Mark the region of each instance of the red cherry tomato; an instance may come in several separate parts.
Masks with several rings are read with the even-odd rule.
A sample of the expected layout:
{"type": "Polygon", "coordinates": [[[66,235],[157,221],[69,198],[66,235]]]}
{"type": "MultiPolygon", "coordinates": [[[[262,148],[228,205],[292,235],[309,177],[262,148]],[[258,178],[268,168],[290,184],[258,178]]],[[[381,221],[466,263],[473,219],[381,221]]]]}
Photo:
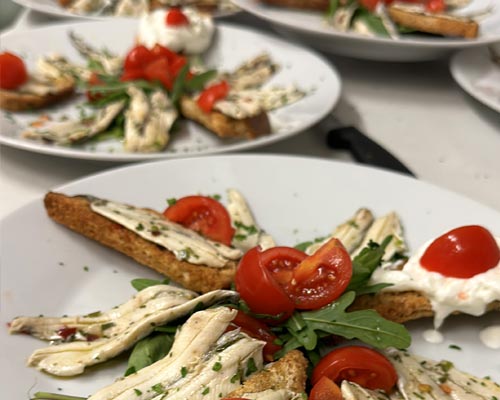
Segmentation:
{"type": "Polygon", "coordinates": [[[391,362],[384,356],[380,353],[367,347],[357,346],[349,346],[335,349],[322,358],[318,364],[314,368],[312,376],[312,384],[316,385],[322,377],[326,376],[338,384],[345,380],[351,381],[371,390],[382,389],[388,394],[397,382],[397,374],[391,362]]]}
{"type": "Polygon", "coordinates": [[[270,330],[266,324],[248,315],[241,311],[239,311],[228,328],[229,331],[238,327],[245,333],[252,337],[266,342],[266,343],[263,349],[263,355],[265,360],[270,362],[274,360],[274,354],[282,348],[280,345],[275,344],[277,337],[270,330]]]}
{"type": "Polygon", "coordinates": [[[17,88],[26,82],[28,78],[28,74],[23,60],[14,54],[8,52],[4,52],[0,54],[0,89],[13,90],[17,88]]]}
{"type": "Polygon", "coordinates": [[[342,400],[343,398],[341,391],[338,385],[326,376],[322,376],[318,381],[312,388],[308,397],[309,400],[342,400]]]}
{"type": "Polygon", "coordinates": [[[139,45],[130,50],[125,59],[124,64],[124,71],[142,69],[150,63],[155,60],[155,57],[151,50],[142,45],[139,45]]]}
{"type": "Polygon", "coordinates": [[[183,12],[178,8],[174,7],[169,10],[166,15],[165,20],[166,25],[175,26],[189,25],[189,20],[183,12]]]}
{"type": "Polygon", "coordinates": [[[210,86],[203,90],[200,95],[197,101],[198,106],[205,112],[208,113],[212,110],[215,102],[224,98],[228,95],[230,88],[229,84],[225,81],[221,81],[221,82],[210,86]]]}
{"type": "Polygon", "coordinates": [[[255,247],[247,252],[240,261],[236,272],[235,281],[236,288],[242,298],[254,313],[268,314],[281,317],[277,323],[291,316],[295,308],[293,303],[279,284],[272,276],[271,272],[264,267],[261,257],[262,253],[259,247],[255,247]]]}
{"type": "Polygon", "coordinates": [[[180,199],[166,209],[163,214],[168,219],[198,232],[209,239],[220,242],[229,246],[230,245],[235,231],[231,224],[230,216],[224,206],[219,202],[211,197],[201,196],[188,196],[180,199]]]}
{"type": "Polygon", "coordinates": [[[271,274],[280,286],[286,290],[287,285],[292,281],[294,269],[307,257],[307,254],[294,248],[286,247],[273,247],[261,253],[261,263],[271,274]]]}
{"type": "Polygon", "coordinates": [[[150,81],[157,81],[161,82],[164,87],[171,90],[173,86],[173,82],[169,67],[168,61],[164,58],[160,58],[146,65],[143,71],[145,78],[150,81]]]}
{"type": "MultiPolygon", "coordinates": [[[[104,85],[104,83],[95,72],[93,72],[87,83],[90,86],[99,86],[104,85]]],[[[103,98],[104,96],[102,93],[88,90],[86,93],[87,99],[91,102],[96,101],[103,98]]]]}
{"type": "Polygon", "coordinates": [[[432,12],[437,13],[445,11],[446,7],[445,1],[443,0],[428,0],[426,7],[428,11],[432,12]]]}
{"type": "Polygon", "coordinates": [[[339,297],[347,287],[352,276],[352,264],[350,256],[339,240],[332,238],[322,246],[312,255],[304,259],[293,271],[293,278],[288,284],[284,286],[285,290],[294,301],[297,309],[318,309],[330,303],[339,297]]]}
{"type": "Polygon", "coordinates": [[[175,79],[183,67],[187,64],[187,60],[186,57],[182,56],[178,56],[171,62],[170,69],[171,74],[175,79]]]}
{"type": "Polygon", "coordinates": [[[159,44],[155,44],[155,45],[151,50],[152,54],[153,54],[155,59],[162,58],[166,58],[170,63],[175,60],[178,56],[177,53],[174,52],[168,48],[159,44]]]}
{"type": "Polygon", "coordinates": [[[360,0],[359,2],[361,6],[362,6],[368,10],[370,11],[374,11],[376,7],[380,0],[360,0]]]}
{"type": "Polygon", "coordinates": [[[123,82],[137,80],[144,79],[146,78],[143,70],[141,69],[130,69],[125,71],[124,71],[120,79],[123,82]]]}
{"type": "Polygon", "coordinates": [[[452,230],[434,240],[425,251],[420,260],[421,265],[426,269],[430,271],[437,272],[447,277],[462,278],[469,278],[484,272],[498,265],[500,258],[500,249],[495,239],[489,231],[483,227],[475,225],[470,226],[463,226],[452,230]]]}

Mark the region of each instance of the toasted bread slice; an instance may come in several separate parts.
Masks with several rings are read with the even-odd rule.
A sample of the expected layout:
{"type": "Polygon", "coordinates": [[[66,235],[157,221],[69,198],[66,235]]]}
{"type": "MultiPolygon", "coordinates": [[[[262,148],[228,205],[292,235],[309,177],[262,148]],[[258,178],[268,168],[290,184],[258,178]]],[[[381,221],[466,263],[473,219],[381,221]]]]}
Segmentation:
{"type": "Polygon", "coordinates": [[[260,136],[266,135],[271,133],[271,128],[267,114],[263,112],[253,117],[242,119],[234,119],[216,111],[206,113],[198,107],[196,101],[192,98],[186,96],[181,99],[180,104],[181,112],[184,117],[199,123],[222,138],[238,138],[253,139],[260,136]]]}
{"type": "Polygon", "coordinates": [[[328,0],[260,0],[264,3],[275,6],[282,7],[303,9],[312,10],[326,11],[328,9],[330,1],[328,0]]]}
{"type": "Polygon", "coordinates": [[[268,365],[265,369],[253,374],[245,381],[243,385],[225,397],[228,398],[236,398],[241,397],[245,394],[256,393],[268,390],[276,390],[285,389],[297,393],[304,393],[307,377],[306,370],[308,362],[302,353],[296,349],[288,353],[279,360],[268,365]]]}
{"type": "Polygon", "coordinates": [[[460,37],[472,39],[478,36],[479,27],[477,22],[469,18],[456,17],[440,13],[432,14],[413,10],[405,6],[396,3],[389,6],[388,11],[389,16],[394,22],[403,26],[417,31],[452,37],[460,37]]]}
{"type": "Polygon", "coordinates": [[[144,239],[132,231],[92,211],[89,200],[82,196],[70,197],[59,193],[49,192],[45,197],[44,202],[46,210],[51,219],[79,233],[104,245],[112,248],[132,258],[139,263],[151,268],[168,277],[188,289],[203,293],[222,288],[228,288],[232,283],[236,269],[236,265],[233,261],[223,268],[214,268],[202,265],[196,265],[177,259],[172,252],[154,243],[144,239]]]}
{"type": "Polygon", "coordinates": [[[25,92],[14,90],[0,90],[0,108],[10,111],[24,111],[40,109],[48,106],[65,99],[72,95],[75,89],[75,81],[69,77],[64,77],[50,82],[51,90],[44,94],[38,94],[30,92],[25,92]]]}
{"type": "MultiPolygon", "coordinates": [[[[383,291],[373,295],[364,295],[357,297],[354,303],[348,310],[351,311],[369,309],[373,309],[378,312],[381,316],[389,320],[399,323],[404,323],[413,320],[434,316],[434,312],[431,303],[424,294],[414,291],[395,292],[383,291]]],[[[500,311],[500,301],[493,301],[487,308],[488,311],[500,311]]]]}

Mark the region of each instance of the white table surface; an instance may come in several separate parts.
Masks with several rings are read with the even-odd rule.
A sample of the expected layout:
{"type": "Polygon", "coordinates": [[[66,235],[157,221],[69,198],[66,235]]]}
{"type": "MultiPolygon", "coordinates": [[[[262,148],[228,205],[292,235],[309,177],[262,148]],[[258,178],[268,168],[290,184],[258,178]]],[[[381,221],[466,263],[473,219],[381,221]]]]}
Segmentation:
{"type": "MultiPolygon", "coordinates": [[[[448,68],[448,60],[418,63],[385,63],[364,61],[326,55],[337,68],[343,81],[343,95],[333,114],[345,124],[353,124],[404,162],[420,179],[454,191],[500,211],[500,115],[470,97],[453,81],[448,68]]],[[[50,189],[87,175],[122,165],[117,163],[84,161],[43,155],[15,149],[1,145],[0,150],[0,218],[26,203],[39,198],[50,189]]],[[[318,127],[283,141],[257,149],[251,152],[298,154],[353,162],[350,156],[344,152],[326,148],[325,133],[318,127]]],[[[24,12],[14,29],[25,29],[55,22],[51,18],[32,12],[24,12]]],[[[265,24],[246,14],[240,14],[233,20],[268,29],[265,24]]]]}

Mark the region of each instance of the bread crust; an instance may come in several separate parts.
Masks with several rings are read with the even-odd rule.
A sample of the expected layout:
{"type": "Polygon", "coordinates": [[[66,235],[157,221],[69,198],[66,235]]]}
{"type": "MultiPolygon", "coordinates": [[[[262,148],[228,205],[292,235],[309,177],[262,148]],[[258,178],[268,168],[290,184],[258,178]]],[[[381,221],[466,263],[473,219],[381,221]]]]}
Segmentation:
{"type": "Polygon", "coordinates": [[[71,197],[59,193],[49,192],[44,199],[45,208],[50,218],[72,230],[130,257],[139,263],[153,269],[166,276],[188,289],[203,293],[222,288],[229,288],[234,278],[236,267],[235,262],[230,262],[227,266],[220,268],[214,268],[202,265],[195,265],[184,261],[178,260],[172,252],[154,243],[144,239],[132,231],[98,214],[91,210],[89,201],[86,197],[80,196],[71,197]]]}
{"type": "MultiPolygon", "coordinates": [[[[405,291],[399,292],[383,291],[373,295],[366,295],[358,296],[349,310],[350,311],[373,309],[379,313],[383,317],[394,322],[403,323],[422,318],[433,317],[434,313],[432,306],[428,298],[422,293],[415,291],[405,291]]],[[[486,307],[488,311],[500,310],[500,301],[494,301],[486,307]]]]}
{"type": "Polygon", "coordinates": [[[253,139],[260,136],[271,134],[271,128],[267,114],[263,112],[254,117],[238,120],[227,116],[217,111],[206,113],[200,109],[194,99],[184,95],[180,102],[181,113],[186,118],[194,121],[202,125],[222,138],[238,138],[253,139]]]}
{"type": "Polygon", "coordinates": [[[302,353],[298,350],[292,350],[279,360],[269,365],[265,369],[253,374],[245,381],[243,385],[225,397],[232,398],[240,397],[246,393],[255,393],[267,390],[275,390],[286,389],[296,393],[301,393],[305,392],[307,375],[306,370],[308,362],[302,353]]]}
{"type": "Polygon", "coordinates": [[[329,0],[261,0],[262,2],[270,5],[282,7],[303,9],[310,10],[315,10],[324,11],[328,10],[329,4],[329,0]]]}
{"type": "Polygon", "coordinates": [[[414,29],[420,32],[430,33],[444,36],[470,38],[468,39],[477,38],[479,27],[478,23],[470,19],[460,18],[453,18],[446,15],[436,14],[432,15],[407,10],[395,4],[388,7],[388,13],[391,19],[396,23],[408,28],[414,29]]]}
{"type": "Polygon", "coordinates": [[[25,93],[13,90],[6,90],[0,89],[0,108],[10,111],[16,112],[23,111],[35,110],[43,108],[63,100],[69,97],[74,93],[75,87],[75,81],[71,78],[62,78],[53,82],[56,89],[54,92],[41,95],[30,93],[25,93]]]}

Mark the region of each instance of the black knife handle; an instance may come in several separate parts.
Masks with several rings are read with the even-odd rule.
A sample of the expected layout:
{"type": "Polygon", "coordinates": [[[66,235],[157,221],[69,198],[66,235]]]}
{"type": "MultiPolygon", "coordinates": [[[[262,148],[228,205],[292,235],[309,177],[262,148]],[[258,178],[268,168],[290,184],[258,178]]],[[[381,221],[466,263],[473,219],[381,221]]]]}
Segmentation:
{"type": "Polygon", "coordinates": [[[349,150],[355,160],[361,163],[375,166],[396,171],[402,173],[415,177],[415,174],[410,170],[400,161],[388,151],[354,127],[341,127],[329,131],[327,135],[327,143],[329,147],[336,149],[344,149],[349,150]]]}

